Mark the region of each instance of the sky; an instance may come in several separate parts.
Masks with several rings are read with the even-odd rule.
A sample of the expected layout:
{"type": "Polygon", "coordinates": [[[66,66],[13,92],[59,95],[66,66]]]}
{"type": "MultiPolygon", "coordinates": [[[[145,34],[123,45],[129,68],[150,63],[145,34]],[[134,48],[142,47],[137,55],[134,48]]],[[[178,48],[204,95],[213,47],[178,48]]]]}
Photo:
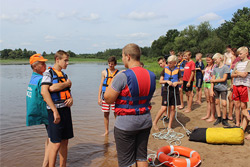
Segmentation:
{"type": "Polygon", "coordinates": [[[168,30],[173,29],[182,30],[189,25],[198,25],[202,22],[209,21],[213,28],[216,28],[224,22],[230,20],[236,11],[245,7],[250,7],[250,0],[155,0],[0,0],[0,26],[1,30],[0,41],[0,50],[5,49],[14,49],[18,48],[32,50],[41,53],[44,51],[48,53],[55,52],[60,49],[67,51],[70,50],[76,53],[94,53],[108,49],[122,48],[129,43],[135,43],[142,47],[147,46],[151,46],[151,43],[162,35],[165,35],[168,30]]]}

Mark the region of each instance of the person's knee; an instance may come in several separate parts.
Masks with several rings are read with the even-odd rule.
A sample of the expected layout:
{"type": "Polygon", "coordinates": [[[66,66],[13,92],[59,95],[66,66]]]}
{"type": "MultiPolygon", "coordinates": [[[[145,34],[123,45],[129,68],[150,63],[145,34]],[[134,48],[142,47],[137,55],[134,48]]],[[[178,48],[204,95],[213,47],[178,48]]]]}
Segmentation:
{"type": "Polygon", "coordinates": [[[240,102],[238,101],[234,101],[235,106],[236,108],[240,108],[240,102]]]}
{"type": "Polygon", "coordinates": [[[104,116],[105,118],[109,117],[110,112],[109,114],[109,112],[104,112],[104,116]]]}
{"type": "Polygon", "coordinates": [[[219,105],[220,104],[220,100],[218,99],[215,100],[215,105],[219,105]]]}
{"type": "Polygon", "coordinates": [[[50,148],[54,150],[58,150],[60,148],[61,144],[59,141],[59,143],[55,143],[51,142],[50,146],[51,144],[50,148]]]}
{"type": "Polygon", "coordinates": [[[222,101],[222,105],[225,109],[227,106],[227,102],[226,101],[222,101]]]}

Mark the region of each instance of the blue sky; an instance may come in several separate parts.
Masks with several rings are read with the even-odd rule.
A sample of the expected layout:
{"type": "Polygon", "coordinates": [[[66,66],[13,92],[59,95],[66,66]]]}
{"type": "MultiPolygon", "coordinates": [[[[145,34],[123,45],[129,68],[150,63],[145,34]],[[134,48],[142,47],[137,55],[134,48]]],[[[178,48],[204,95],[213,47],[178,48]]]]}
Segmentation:
{"type": "Polygon", "coordinates": [[[189,25],[198,25],[204,21],[209,21],[213,28],[217,27],[226,20],[230,20],[236,11],[245,7],[250,7],[250,0],[161,0],[72,0],[0,0],[1,11],[0,16],[1,33],[0,40],[0,49],[10,48],[11,49],[19,48],[37,51],[39,53],[46,51],[47,53],[54,52],[60,49],[66,50],[70,50],[76,53],[94,53],[111,48],[121,48],[127,44],[132,42],[137,44],[142,47],[147,46],[151,46],[152,41],[165,34],[170,29],[177,29],[181,31],[189,25]]]}

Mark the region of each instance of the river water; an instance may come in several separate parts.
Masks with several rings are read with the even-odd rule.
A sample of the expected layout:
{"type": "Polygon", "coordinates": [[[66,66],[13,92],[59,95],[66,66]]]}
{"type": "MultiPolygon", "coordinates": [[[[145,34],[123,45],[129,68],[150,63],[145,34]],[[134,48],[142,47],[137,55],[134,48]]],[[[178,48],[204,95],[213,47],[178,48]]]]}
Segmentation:
{"type": "MultiPolygon", "coordinates": [[[[103,137],[100,135],[104,132],[103,113],[101,112],[101,108],[97,103],[97,98],[101,75],[101,71],[108,67],[107,65],[101,64],[72,64],[65,70],[72,82],[72,93],[74,101],[74,105],[72,107],[72,114],[74,133],[74,138],[69,140],[68,160],[67,165],[70,167],[83,167],[87,166],[96,167],[100,166],[104,167],[117,166],[116,152],[113,134],[114,116],[110,113],[110,133],[108,137],[103,137]]],[[[0,81],[1,91],[1,113],[0,120],[1,158],[0,167],[37,167],[42,166],[42,164],[44,153],[44,144],[47,134],[44,125],[40,125],[28,127],[26,125],[26,91],[32,72],[30,65],[1,65],[0,81]]],[[[116,67],[119,69],[124,68],[121,65],[116,67]]]]}

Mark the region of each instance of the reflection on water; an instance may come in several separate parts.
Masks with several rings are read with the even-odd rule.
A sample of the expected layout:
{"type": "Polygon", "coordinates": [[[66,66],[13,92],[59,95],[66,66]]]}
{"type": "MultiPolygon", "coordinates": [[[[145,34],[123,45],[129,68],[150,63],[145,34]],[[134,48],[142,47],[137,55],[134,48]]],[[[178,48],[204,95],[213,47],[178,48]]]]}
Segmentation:
{"type": "MultiPolygon", "coordinates": [[[[72,108],[72,114],[75,137],[69,141],[68,162],[68,166],[72,167],[97,166],[105,166],[103,167],[117,166],[116,154],[113,133],[113,129],[114,119],[113,114],[110,114],[110,133],[109,137],[103,137],[100,135],[104,133],[103,118],[100,106],[97,105],[97,98],[101,75],[101,71],[105,69],[108,65],[88,64],[75,64],[69,66],[65,72],[67,73],[72,82],[72,92],[74,100],[74,104],[72,108]]],[[[26,111],[26,91],[32,71],[31,70],[30,65],[2,65],[0,77],[1,83],[1,124],[0,128],[1,144],[1,167],[24,167],[29,166],[33,167],[41,166],[43,159],[44,149],[44,145],[47,134],[44,125],[33,126],[29,127],[25,127],[26,111]]],[[[122,69],[122,66],[117,67],[122,69]]]]}

